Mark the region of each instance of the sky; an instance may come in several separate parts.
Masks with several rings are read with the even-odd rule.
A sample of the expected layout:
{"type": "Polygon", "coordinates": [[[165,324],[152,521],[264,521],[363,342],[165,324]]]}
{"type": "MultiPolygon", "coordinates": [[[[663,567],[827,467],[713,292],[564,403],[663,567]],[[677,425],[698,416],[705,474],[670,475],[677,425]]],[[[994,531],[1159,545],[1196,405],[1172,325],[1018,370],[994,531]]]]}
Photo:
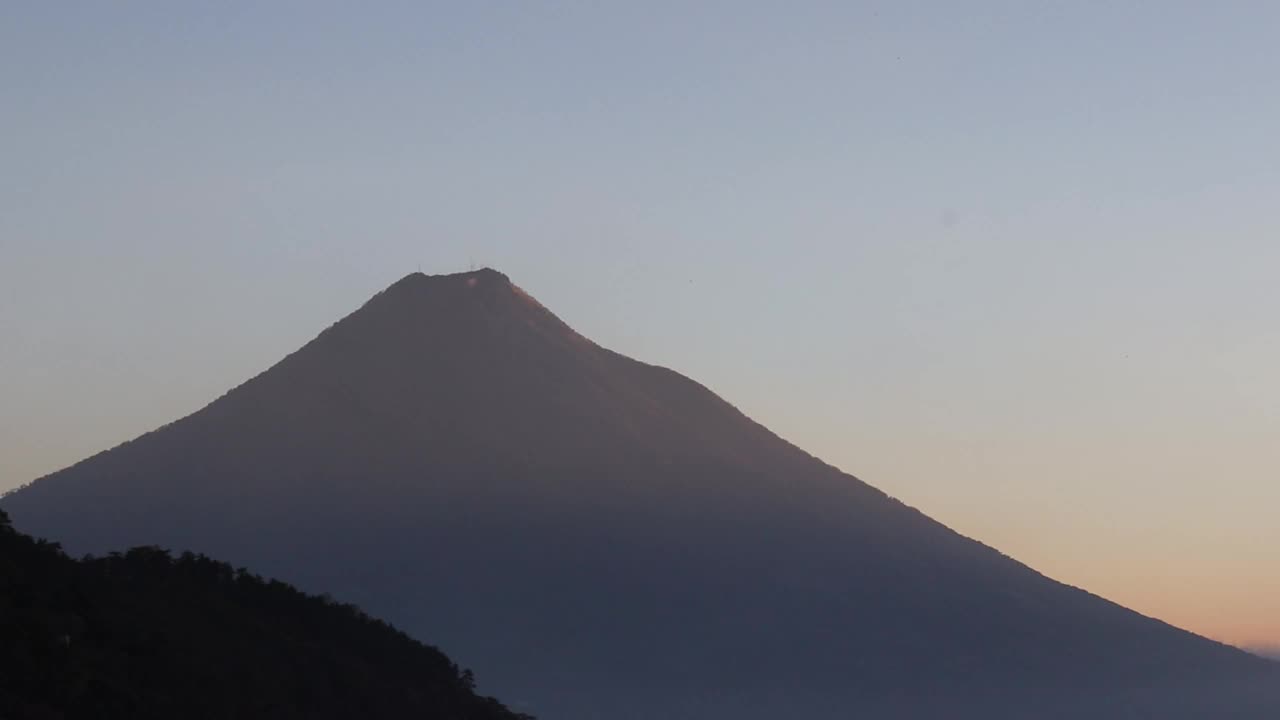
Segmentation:
{"type": "Polygon", "coordinates": [[[1280,646],[1280,224],[1280,53],[1274,52],[1280,5],[1272,2],[741,2],[2,3],[0,11],[0,490],[17,486],[191,412],[275,362],[402,275],[495,267],[597,343],[698,379],[785,438],[950,525],[1056,578],[1197,632],[1235,644],[1280,646]]]}

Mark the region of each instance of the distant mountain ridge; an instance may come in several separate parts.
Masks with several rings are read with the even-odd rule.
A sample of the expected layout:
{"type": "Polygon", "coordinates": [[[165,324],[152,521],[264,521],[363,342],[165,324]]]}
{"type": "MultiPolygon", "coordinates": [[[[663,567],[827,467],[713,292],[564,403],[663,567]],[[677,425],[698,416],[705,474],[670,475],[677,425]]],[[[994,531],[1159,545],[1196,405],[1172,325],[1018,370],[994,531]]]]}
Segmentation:
{"type": "Polygon", "coordinates": [[[604,349],[578,334],[501,274],[489,269],[447,276],[408,275],[271,368],[186,418],[35,482],[1,501],[21,529],[63,542],[77,553],[146,544],[197,550],[346,599],[452,651],[513,705],[548,718],[847,718],[853,713],[899,717],[1098,717],[1273,717],[1280,704],[1273,665],[1048,579],[786,443],[693,380],[604,349]]]}

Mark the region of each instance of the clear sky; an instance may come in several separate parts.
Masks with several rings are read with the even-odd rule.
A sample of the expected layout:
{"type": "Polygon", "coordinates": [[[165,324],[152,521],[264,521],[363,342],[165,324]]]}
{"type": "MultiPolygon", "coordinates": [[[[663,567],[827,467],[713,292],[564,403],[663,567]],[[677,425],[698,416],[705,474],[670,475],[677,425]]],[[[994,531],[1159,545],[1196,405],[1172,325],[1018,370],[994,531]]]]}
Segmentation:
{"type": "Polygon", "coordinates": [[[403,274],[495,266],[602,345],[692,375],[790,440],[949,524],[1053,576],[1201,633],[1240,644],[1280,644],[1280,51],[1280,4],[1272,2],[645,2],[622,3],[6,2],[0,5],[0,488],[13,487],[190,412],[274,362],[403,274]]]}

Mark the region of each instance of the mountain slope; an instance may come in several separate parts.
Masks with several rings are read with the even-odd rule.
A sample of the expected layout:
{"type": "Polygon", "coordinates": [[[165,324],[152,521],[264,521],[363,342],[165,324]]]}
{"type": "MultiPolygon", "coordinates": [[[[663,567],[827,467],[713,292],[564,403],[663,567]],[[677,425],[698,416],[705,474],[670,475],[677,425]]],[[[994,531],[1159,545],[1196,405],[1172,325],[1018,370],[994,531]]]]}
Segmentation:
{"type": "Polygon", "coordinates": [[[309,718],[452,718],[476,720],[520,720],[495,700],[476,696],[469,677],[437,650],[422,645],[349,607],[304,595],[283,583],[263,579],[204,557],[187,554],[175,559],[155,548],[136,548],[126,553],[75,561],[50,544],[37,542],[14,531],[0,511],[0,717],[7,718],[309,718]]]}
{"type": "Polygon", "coordinates": [[[1181,631],[1047,578],[939,524],[783,441],[695,382],[601,348],[573,331],[498,272],[486,270],[450,276],[409,275],[272,368],[187,418],[42,479],[3,500],[20,527],[85,552],[148,543],[207,552],[342,597],[450,648],[518,707],[556,718],[761,718],[804,713],[813,718],[843,718],[857,710],[929,717],[961,706],[985,717],[1053,716],[1144,717],[1153,712],[1252,712],[1269,702],[1272,667],[1254,657],[1181,631]]]}

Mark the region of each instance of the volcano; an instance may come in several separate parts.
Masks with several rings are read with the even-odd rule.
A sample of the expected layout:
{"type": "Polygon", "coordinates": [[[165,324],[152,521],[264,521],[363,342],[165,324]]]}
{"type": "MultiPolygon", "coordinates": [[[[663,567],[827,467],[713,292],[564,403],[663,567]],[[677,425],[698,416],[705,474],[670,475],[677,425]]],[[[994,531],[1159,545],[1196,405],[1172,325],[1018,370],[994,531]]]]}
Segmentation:
{"type": "Polygon", "coordinates": [[[1047,577],[945,526],[784,441],[693,380],[602,348],[574,331],[498,271],[486,270],[444,276],[408,275],[266,371],[191,415],[34,482],[0,501],[20,530],[61,542],[68,551],[100,553],[141,544],[201,552],[351,603],[439,646],[486,680],[483,690],[549,720],[760,720],[771,718],[1269,718],[1280,717],[1280,681],[1275,664],[1162,623],[1047,577]]]}

